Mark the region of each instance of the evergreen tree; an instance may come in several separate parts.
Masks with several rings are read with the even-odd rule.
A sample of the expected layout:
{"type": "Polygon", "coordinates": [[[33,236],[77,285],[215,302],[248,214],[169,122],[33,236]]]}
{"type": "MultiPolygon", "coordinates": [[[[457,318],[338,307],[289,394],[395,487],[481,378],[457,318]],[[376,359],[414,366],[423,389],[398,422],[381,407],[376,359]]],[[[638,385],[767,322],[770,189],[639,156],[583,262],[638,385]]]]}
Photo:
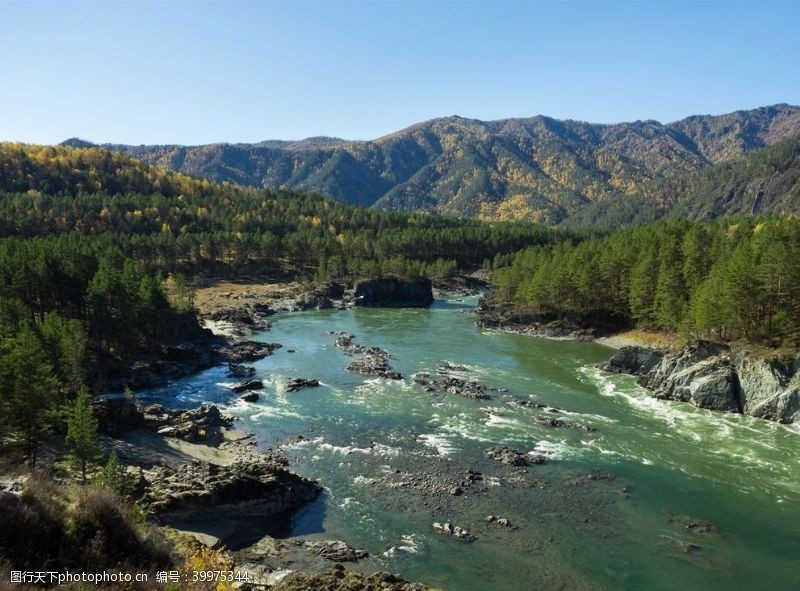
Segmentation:
{"type": "Polygon", "coordinates": [[[94,414],[91,402],[91,396],[86,388],[81,388],[75,401],[67,411],[67,430],[66,443],[70,450],[70,456],[73,461],[81,470],[82,480],[86,481],[87,464],[97,458],[100,452],[97,439],[98,421],[94,414]]]}
{"type": "Polygon", "coordinates": [[[659,266],[655,246],[649,245],[641,254],[638,261],[631,274],[630,285],[630,307],[633,318],[641,325],[645,327],[652,327],[655,322],[654,306],[659,272],[659,266]]]}
{"type": "Polygon", "coordinates": [[[37,457],[40,444],[52,430],[56,422],[56,408],[58,400],[57,380],[44,348],[30,323],[25,322],[20,329],[3,358],[0,374],[3,385],[3,398],[7,400],[9,432],[21,440],[32,466],[36,465],[37,457]]]}

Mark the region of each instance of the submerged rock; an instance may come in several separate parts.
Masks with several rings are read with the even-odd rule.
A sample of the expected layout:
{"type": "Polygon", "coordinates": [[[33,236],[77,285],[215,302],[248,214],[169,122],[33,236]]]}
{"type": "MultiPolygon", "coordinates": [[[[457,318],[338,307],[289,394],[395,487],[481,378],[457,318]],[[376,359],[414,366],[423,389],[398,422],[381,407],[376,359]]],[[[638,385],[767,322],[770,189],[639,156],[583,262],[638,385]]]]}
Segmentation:
{"type": "Polygon", "coordinates": [[[578,429],[590,432],[596,431],[596,428],[587,425],[545,415],[539,415],[534,417],[534,421],[539,425],[550,428],[569,428],[578,429]]]}
{"type": "Polygon", "coordinates": [[[516,527],[512,525],[508,519],[501,517],[493,515],[488,515],[485,519],[486,522],[492,524],[511,529],[516,529],[516,527]]]}
{"type": "Polygon", "coordinates": [[[435,522],[432,525],[433,529],[439,532],[450,536],[456,539],[467,542],[472,542],[477,539],[469,530],[460,526],[452,524],[448,522],[443,523],[435,522]]]}

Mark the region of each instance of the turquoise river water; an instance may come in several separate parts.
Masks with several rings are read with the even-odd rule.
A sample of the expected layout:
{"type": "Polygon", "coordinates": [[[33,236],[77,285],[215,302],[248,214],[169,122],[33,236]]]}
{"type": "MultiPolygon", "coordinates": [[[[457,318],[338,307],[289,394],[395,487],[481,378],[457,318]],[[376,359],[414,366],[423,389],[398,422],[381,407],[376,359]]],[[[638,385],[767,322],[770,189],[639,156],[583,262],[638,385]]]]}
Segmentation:
{"type": "Polygon", "coordinates": [[[240,426],[255,432],[262,447],[281,447],[297,472],[318,479],[327,490],[320,500],[297,513],[285,535],[317,539],[340,539],[372,553],[363,568],[393,571],[441,589],[473,591],[555,589],[701,589],[705,590],[800,589],[800,434],[795,428],[741,416],[701,410],[686,404],[654,400],[631,377],[606,374],[594,366],[612,355],[612,350],[595,343],[547,340],[479,329],[466,311],[476,300],[437,301],[431,309],[362,309],[276,314],[272,329],[252,338],[283,344],[275,354],[254,364],[266,387],[257,403],[244,403],[230,393],[224,367],[215,368],[147,393],[146,397],[179,408],[211,400],[241,419],[240,426]],[[358,343],[387,349],[402,381],[367,378],[344,370],[351,358],[335,347],[330,331],[354,332],[358,343]],[[430,394],[412,381],[414,373],[435,371],[445,361],[465,367],[457,376],[508,390],[494,393],[492,400],[474,400],[451,394],[430,394]],[[546,455],[548,463],[515,469],[487,458],[485,450],[497,444],[546,455]],[[433,530],[433,521],[448,522],[470,529],[478,540],[467,544],[433,530]],[[539,414],[593,427],[596,431],[546,427],[533,420],[539,414]],[[469,470],[482,473],[457,496],[434,485],[464,480],[469,470]],[[287,394],[286,380],[295,377],[318,378],[323,385],[287,394]],[[507,518],[515,528],[498,527],[484,521],[489,514],[507,518]],[[517,404],[521,400],[534,400],[554,408],[543,409],[517,404]]]}

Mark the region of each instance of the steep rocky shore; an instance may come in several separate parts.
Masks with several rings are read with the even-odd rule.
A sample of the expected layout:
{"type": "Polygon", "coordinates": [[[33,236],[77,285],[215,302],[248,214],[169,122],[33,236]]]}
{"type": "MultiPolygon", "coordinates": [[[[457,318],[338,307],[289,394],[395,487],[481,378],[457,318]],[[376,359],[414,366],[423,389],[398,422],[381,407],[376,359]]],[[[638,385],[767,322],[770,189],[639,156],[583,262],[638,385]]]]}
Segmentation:
{"type": "Polygon", "coordinates": [[[703,341],[670,351],[662,351],[641,347],[624,347],[600,368],[611,372],[637,375],[639,384],[647,388],[658,398],[689,402],[701,408],[738,413],[784,423],[800,422],[800,355],[789,359],[770,359],[757,356],[743,348],[703,341]]]}

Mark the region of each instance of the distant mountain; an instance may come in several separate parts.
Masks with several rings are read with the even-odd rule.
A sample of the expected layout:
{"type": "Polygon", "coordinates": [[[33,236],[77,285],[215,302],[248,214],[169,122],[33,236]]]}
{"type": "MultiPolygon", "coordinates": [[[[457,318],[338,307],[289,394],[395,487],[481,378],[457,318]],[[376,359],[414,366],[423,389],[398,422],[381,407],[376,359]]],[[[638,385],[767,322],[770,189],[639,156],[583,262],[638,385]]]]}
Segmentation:
{"type": "Polygon", "coordinates": [[[683,190],[681,178],[800,133],[800,107],[782,104],[718,116],[694,116],[666,125],[652,120],[603,125],[538,116],[526,119],[510,119],[486,122],[458,117],[437,118],[372,141],[355,142],[333,138],[311,138],[295,142],[269,141],[256,144],[214,144],[199,146],[106,146],[148,162],[189,174],[247,185],[281,187],[320,192],[350,203],[386,209],[440,213],[496,219],[532,219],[554,224],[577,217],[609,200],[621,209],[636,209],[662,197],[658,187],[665,184],[683,190]]]}
{"type": "Polygon", "coordinates": [[[680,196],[672,210],[673,214],[696,219],[714,218],[719,216],[743,213],[789,213],[800,214],[800,134],[789,139],[702,171],[688,189],[680,196]]]}
{"type": "Polygon", "coordinates": [[[800,214],[800,133],[770,146],[739,155],[730,160],[706,167],[690,174],[667,174],[643,184],[637,193],[632,195],[618,195],[589,205],[567,219],[563,224],[574,227],[590,226],[606,228],[645,223],[667,216],[683,217],[697,220],[714,218],[726,215],[756,213],[800,214]]]}

